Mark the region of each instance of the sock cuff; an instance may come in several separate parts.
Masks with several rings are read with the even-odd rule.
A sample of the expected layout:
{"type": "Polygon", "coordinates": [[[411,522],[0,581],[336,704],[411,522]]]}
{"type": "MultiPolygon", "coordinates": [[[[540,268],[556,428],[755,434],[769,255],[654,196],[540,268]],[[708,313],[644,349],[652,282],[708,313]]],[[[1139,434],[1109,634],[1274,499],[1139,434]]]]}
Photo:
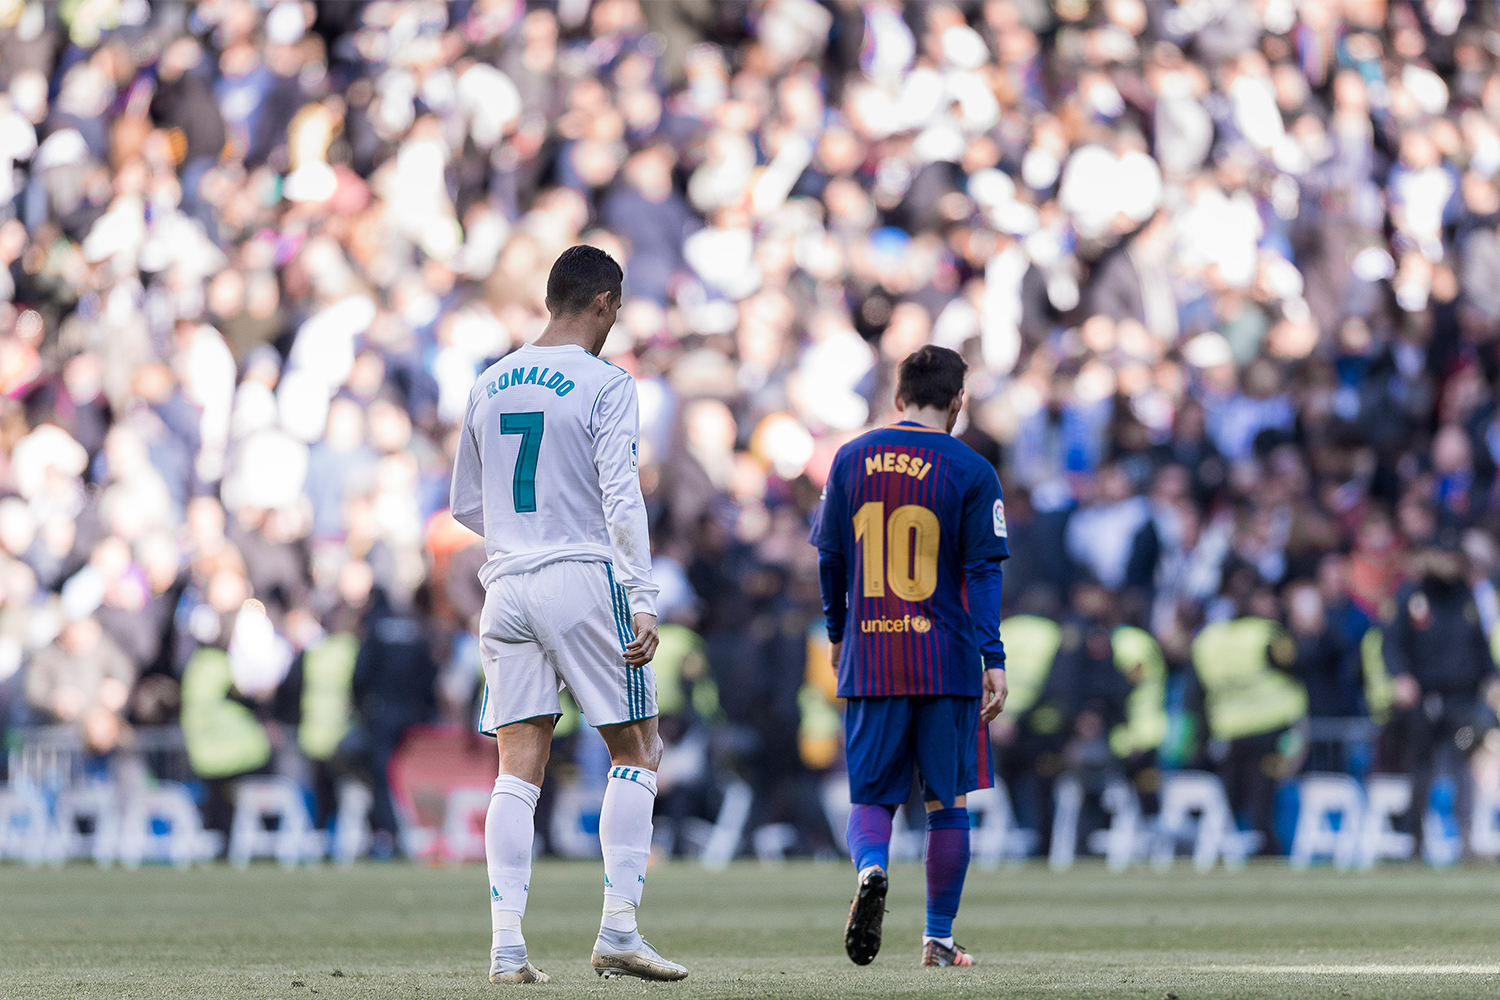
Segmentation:
{"type": "Polygon", "coordinates": [[[492,794],[499,795],[509,795],[519,799],[530,809],[534,811],[538,802],[541,790],[538,786],[525,781],[517,776],[506,774],[500,774],[496,779],[492,794]]]}
{"type": "Polygon", "coordinates": [[[657,792],[657,773],[653,770],[625,765],[612,766],[609,772],[609,779],[633,782],[648,791],[654,796],[657,792]]]}
{"type": "Polygon", "coordinates": [[[926,827],[929,831],[947,829],[957,829],[968,830],[970,826],[970,818],[967,808],[959,807],[954,807],[931,811],[926,814],[926,827]]]}

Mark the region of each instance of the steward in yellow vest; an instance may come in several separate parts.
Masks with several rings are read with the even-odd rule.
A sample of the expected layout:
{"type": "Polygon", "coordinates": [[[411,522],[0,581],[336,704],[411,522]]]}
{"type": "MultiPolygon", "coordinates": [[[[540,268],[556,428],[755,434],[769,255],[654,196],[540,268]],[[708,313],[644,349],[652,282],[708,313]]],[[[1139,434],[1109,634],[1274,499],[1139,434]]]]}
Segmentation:
{"type": "Polygon", "coordinates": [[[339,631],[325,636],[304,651],[300,661],[300,672],[294,667],[293,675],[300,680],[298,742],[300,748],[312,766],[316,824],[322,827],[336,808],[337,778],[352,762],[336,759],[341,746],[352,727],[353,678],[360,642],[350,631],[339,631]]]}
{"type": "Polygon", "coordinates": [[[233,684],[228,653],[215,647],[205,646],[195,651],[185,667],[181,689],[181,725],[190,766],[199,777],[207,779],[229,778],[256,771],[270,762],[271,746],[265,727],[246,704],[232,696],[233,684]]]}
{"type": "Polygon", "coordinates": [[[223,649],[205,645],[194,652],[186,664],[182,678],[180,720],[188,761],[194,772],[206,781],[208,794],[203,810],[205,827],[228,835],[232,816],[230,779],[259,771],[271,761],[271,746],[267,731],[254,712],[234,691],[229,656],[223,649]]]}
{"type": "Polygon", "coordinates": [[[1168,718],[1165,706],[1167,671],[1164,655],[1155,638],[1143,628],[1121,625],[1112,631],[1111,642],[1115,667],[1133,685],[1125,703],[1125,719],[1111,730],[1109,738],[1110,748],[1141,796],[1153,796],[1159,789],[1160,775],[1155,754],[1167,734],[1168,718]]]}
{"type": "Polygon", "coordinates": [[[1289,673],[1296,663],[1296,643],[1280,624],[1266,618],[1249,616],[1207,625],[1192,642],[1191,655],[1193,666],[1204,696],[1204,708],[1210,740],[1209,755],[1226,787],[1232,809],[1265,835],[1265,847],[1271,846],[1271,815],[1276,782],[1289,776],[1302,743],[1291,729],[1307,715],[1308,701],[1304,685],[1289,673]]]}

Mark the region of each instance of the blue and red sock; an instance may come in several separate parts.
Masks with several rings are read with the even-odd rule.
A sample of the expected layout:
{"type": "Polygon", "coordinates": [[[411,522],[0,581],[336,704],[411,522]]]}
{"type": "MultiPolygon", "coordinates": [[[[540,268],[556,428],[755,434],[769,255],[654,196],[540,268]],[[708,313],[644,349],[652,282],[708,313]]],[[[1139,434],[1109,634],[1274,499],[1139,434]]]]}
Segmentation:
{"type": "Polygon", "coordinates": [[[958,911],[963,887],[970,859],[970,820],[966,807],[954,807],[927,812],[926,870],[927,882],[927,903],[925,937],[946,940],[952,937],[952,925],[958,911]]]}
{"type": "Polygon", "coordinates": [[[864,805],[856,804],[851,807],[847,831],[848,848],[857,870],[861,872],[872,865],[878,865],[884,870],[889,870],[889,853],[894,807],[882,805],[864,805]]]}

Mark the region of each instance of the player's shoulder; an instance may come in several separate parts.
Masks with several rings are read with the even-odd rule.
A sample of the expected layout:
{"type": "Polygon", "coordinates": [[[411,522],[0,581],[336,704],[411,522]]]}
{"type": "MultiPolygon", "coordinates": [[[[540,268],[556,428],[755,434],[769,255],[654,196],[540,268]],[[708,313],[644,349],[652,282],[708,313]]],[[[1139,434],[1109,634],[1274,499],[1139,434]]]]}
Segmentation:
{"type": "Polygon", "coordinates": [[[620,388],[634,387],[634,379],[630,372],[608,360],[585,351],[580,351],[584,360],[582,367],[584,378],[589,386],[595,390],[594,396],[606,387],[613,386],[620,388]]]}
{"type": "Polygon", "coordinates": [[[585,367],[592,377],[604,381],[611,381],[622,375],[630,376],[627,370],[602,357],[581,349],[577,353],[583,359],[585,367]]]}
{"type": "Polygon", "coordinates": [[[972,479],[987,482],[994,481],[997,490],[999,485],[997,471],[990,461],[965,442],[956,437],[949,437],[952,444],[950,452],[956,462],[972,479]]]}

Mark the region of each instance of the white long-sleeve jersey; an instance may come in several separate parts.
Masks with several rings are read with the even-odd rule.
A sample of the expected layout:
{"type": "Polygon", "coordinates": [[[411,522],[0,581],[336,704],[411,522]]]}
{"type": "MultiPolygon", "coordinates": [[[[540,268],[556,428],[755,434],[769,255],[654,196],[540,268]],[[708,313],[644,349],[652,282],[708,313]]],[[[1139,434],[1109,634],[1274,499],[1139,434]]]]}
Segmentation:
{"type": "Polygon", "coordinates": [[[527,573],[545,565],[565,560],[606,562],[628,595],[630,613],[655,614],[656,585],[652,582],[648,521],[639,482],[637,448],[639,425],[636,387],[630,374],[576,346],[528,346],[517,350],[482,373],[470,395],[456,457],[449,504],[454,518],[485,538],[487,558],[478,575],[486,588],[503,576],[527,573]]]}

